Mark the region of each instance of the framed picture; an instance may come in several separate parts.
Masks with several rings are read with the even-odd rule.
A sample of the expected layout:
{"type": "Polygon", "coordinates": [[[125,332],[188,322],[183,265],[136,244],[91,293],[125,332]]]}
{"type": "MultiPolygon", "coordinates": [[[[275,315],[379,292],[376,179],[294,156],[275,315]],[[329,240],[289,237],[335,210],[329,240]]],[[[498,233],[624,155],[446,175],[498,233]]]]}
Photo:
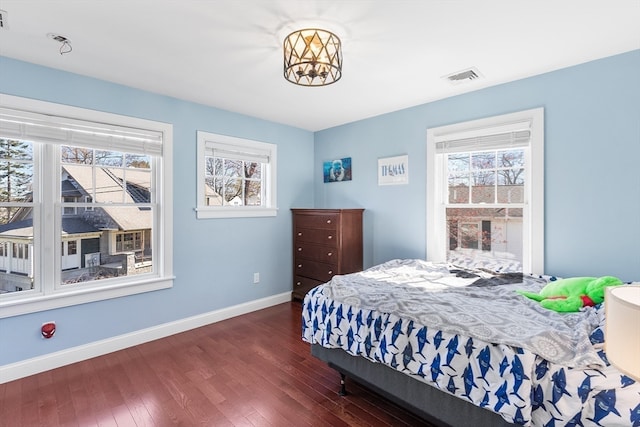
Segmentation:
{"type": "Polygon", "coordinates": [[[346,158],[338,159],[323,162],[324,183],[333,182],[337,182],[348,181],[352,180],[352,173],[351,156],[346,158]]]}
{"type": "Polygon", "coordinates": [[[396,185],[407,184],[409,175],[408,162],[408,155],[383,158],[378,159],[378,185],[396,185]]]}

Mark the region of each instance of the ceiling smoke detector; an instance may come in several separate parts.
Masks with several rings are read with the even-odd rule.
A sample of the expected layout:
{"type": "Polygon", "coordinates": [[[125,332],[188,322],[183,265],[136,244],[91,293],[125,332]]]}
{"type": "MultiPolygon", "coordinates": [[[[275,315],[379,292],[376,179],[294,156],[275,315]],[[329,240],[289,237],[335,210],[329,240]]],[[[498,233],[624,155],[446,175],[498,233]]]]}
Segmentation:
{"type": "Polygon", "coordinates": [[[473,67],[468,69],[451,74],[444,77],[442,77],[452,84],[459,84],[479,79],[483,77],[477,68],[473,67]]]}

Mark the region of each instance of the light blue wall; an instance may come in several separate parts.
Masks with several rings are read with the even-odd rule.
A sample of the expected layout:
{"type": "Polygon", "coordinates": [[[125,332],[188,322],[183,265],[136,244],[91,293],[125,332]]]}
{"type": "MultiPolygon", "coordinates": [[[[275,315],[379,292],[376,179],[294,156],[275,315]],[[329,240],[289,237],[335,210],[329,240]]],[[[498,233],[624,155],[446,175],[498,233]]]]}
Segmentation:
{"type": "Polygon", "coordinates": [[[634,77],[640,68],[640,50],[376,117],[312,134],[305,131],[183,101],[0,57],[0,92],[15,95],[167,122],[174,125],[174,260],[175,284],[172,289],[0,320],[0,366],[286,291],[291,287],[291,238],[290,207],[365,207],[365,266],[400,257],[425,258],[426,162],[426,129],[432,127],[538,107],[545,107],[545,175],[546,273],[564,276],[614,274],[625,280],[640,280],[640,81],[634,77]],[[196,198],[195,149],[197,129],[278,144],[278,193],[279,215],[274,218],[216,220],[196,220],[193,210],[196,198]],[[411,181],[405,186],[377,187],[377,158],[408,153],[411,181]],[[323,184],[321,161],[350,156],[354,162],[352,182],[323,184]],[[41,323],[55,319],[59,329],[55,340],[43,340],[38,336],[41,323]],[[261,285],[251,284],[255,272],[260,271],[261,285]]]}
{"type": "Polygon", "coordinates": [[[313,206],[313,133],[306,131],[80,76],[0,57],[0,92],[8,94],[171,123],[174,133],[174,269],[176,280],[172,289],[9,318],[0,319],[0,366],[33,357],[116,336],[152,326],[289,291],[292,281],[290,207],[313,206]],[[196,199],[196,133],[197,129],[278,144],[278,216],[267,218],[196,220],[194,210],[196,199]],[[54,319],[59,329],[54,340],[43,340],[39,335],[40,324],[54,319]],[[253,272],[260,272],[260,284],[253,285],[253,272]]]}
{"type": "MultiPolygon", "coordinates": [[[[426,257],[426,132],[428,128],[539,107],[545,107],[545,273],[566,277],[580,275],[616,275],[625,281],[640,280],[640,81],[637,77],[640,70],[640,50],[596,61],[348,124],[316,133],[315,138],[315,202],[318,207],[365,207],[365,267],[395,258],[426,257]],[[409,184],[401,186],[377,186],[377,158],[409,154],[409,184]],[[322,183],[322,161],[341,157],[352,157],[353,180],[345,183],[322,183]]],[[[379,96],[393,96],[382,91],[379,96]]]]}

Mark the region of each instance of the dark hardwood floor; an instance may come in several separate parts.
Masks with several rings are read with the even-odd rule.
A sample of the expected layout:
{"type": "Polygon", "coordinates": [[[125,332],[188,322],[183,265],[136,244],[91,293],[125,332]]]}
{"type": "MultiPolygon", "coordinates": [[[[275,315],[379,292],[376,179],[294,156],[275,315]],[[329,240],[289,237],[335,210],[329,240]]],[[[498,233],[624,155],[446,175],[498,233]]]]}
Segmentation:
{"type": "Polygon", "coordinates": [[[298,302],[290,302],[92,359],[0,385],[0,427],[61,426],[187,426],[429,426],[425,422],[353,382],[348,381],[349,396],[338,396],[340,375],[310,354],[309,346],[300,339],[301,306],[298,302]]]}

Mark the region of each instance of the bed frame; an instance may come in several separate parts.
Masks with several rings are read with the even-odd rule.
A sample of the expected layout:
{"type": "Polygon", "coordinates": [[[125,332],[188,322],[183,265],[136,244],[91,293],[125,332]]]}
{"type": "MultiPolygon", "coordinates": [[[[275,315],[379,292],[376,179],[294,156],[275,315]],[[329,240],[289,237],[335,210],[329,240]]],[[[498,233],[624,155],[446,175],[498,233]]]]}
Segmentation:
{"type": "Polygon", "coordinates": [[[476,406],[462,399],[449,394],[380,363],[373,363],[364,358],[353,356],[340,349],[329,349],[315,344],[310,346],[312,355],[325,362],[342,375],[340,392],[346,392],[344,384],[345,376],[350,378],[372,390],[429,422],[438,426],[467,427],[500,427],[513,426],[498,415],[491,411],[476,406]]]}

